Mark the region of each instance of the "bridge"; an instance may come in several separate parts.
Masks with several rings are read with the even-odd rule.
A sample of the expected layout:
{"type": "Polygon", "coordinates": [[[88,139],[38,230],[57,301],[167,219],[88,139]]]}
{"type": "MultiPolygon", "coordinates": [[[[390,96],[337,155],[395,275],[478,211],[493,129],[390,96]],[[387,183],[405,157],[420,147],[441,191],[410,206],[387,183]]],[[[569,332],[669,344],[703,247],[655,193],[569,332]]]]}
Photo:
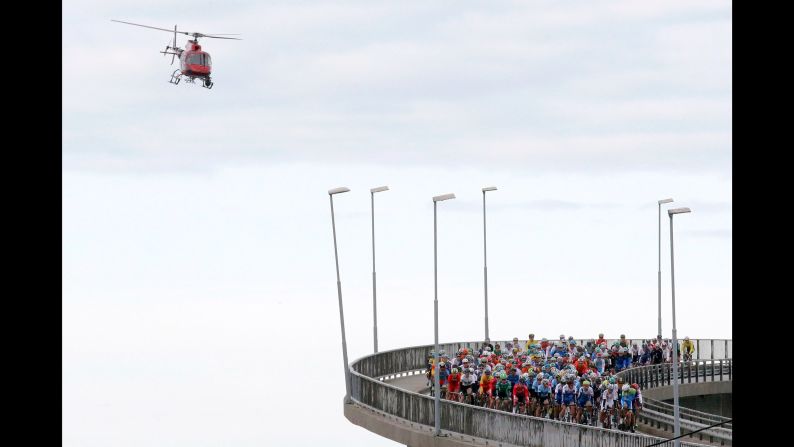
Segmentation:
{"type": "MultiPolygon", "coordinates": [[[[645,447],[672,437],[672,405],[663,401],[672,397],[672,368],[670,364],[634,368],[618,373],[630,383],[636,382],[641,385],[646,406],[638,419],[642,433],[631,433],[504,412],[445,400],[441,401],[441,436],[434,436],[434,399],[426,393],[426,366],[428,355],[435,345],[426,345],[381,352],[360,358],[349,365],[351,385],[351,403],[343,405],[345,417],[353,423],[382,436],[412,447],[460,447],[487,446],[510,447],[515,446],[538,447],[574,446],[593,447],[645,447]]],[[[732,340],[696,339],[696,360],[682,363],[679,369],[679,392],[681,397],[726,393],[731,393],[732,369],[732,340]]],[[[690,437],[681,439],[681,446],[731,445],[731,424],[702,431],[690,437]]],[[[681,408],[682,434],[729,419],[722,416],[681,408]]],[[[452,354],[462,347],[473,349],[481,342],[442,343],[438,347],[452,354]]],[[[630,345],[643,340],[628,340],[630,345]]]]}

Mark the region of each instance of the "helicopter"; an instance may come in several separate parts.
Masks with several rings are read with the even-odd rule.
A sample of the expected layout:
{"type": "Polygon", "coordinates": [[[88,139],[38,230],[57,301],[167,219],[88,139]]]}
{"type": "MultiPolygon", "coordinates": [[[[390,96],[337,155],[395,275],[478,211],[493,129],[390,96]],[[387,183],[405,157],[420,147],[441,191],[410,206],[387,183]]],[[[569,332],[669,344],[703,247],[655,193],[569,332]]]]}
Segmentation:
{"type": "Polygon", "coordinates": [[[175,58],[179,56],[180,64],[180,68],[175,70],[171,75],[169,82],[175,85],[179,84],[180,80],[184,78],[186,83],[195,83],[196,79],[201,80],[203,87],[210,89],[214,86],[210,76],[211,70],[211,59],[209,53],[202,51],[202,47],[198,43],[198,38],[211,38],[237,40],[243,39],[232,37],[222,37],[232,35],[240,35],[238,34],[227,34],[223,33],[212,35],[202,33],[194,32],[179,31],[176,24],[173,30],[111,19],[110,21],[144,27],[174,33],[173,47],[169,41],[164,51],[159,52],[165,55],[172,55],[171,65],[173,65],[175,58]],[[178,33],[193,37],[193,39],[187,39],[186,49],[179,48],[176,41],[178,33]]]}

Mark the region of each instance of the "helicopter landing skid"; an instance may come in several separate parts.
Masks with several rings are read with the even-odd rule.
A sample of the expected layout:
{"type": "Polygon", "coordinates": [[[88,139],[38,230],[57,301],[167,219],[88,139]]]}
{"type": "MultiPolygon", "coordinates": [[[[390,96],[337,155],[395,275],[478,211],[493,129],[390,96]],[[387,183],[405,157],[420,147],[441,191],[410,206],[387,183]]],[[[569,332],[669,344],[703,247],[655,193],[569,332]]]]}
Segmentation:
{"type": "MultiPolygon", "coordinates": [[[[178,69],[173,72],[169,81],[169,82],[175,85],[179,84],[180,80],[182,80],[183,75],[182,71],[178,69]]],[[[209,77],[201,77],[203,87],[210,89],[214,86],[214,84],[209,77]]],[[[185,82],[188,83],[194,84],[196,80],[196,77],[185,75],[185,82]]]]}
{"type": "Polygon", "coordinates": [[[178,69],[173,72],[169,81],[169,83],[176,85],[180,82],[182,74],[180,70],[178,69]]]}

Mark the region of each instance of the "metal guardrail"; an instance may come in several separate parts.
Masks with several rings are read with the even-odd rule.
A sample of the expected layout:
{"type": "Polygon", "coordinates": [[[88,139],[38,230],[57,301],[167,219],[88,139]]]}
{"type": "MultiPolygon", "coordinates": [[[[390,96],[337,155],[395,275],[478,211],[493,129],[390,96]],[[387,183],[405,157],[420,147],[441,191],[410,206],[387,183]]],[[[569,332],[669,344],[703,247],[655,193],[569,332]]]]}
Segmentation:
{"type": "MultiPolygon", "coordinates": [[[[723,416],[699,411],[684,407],[679,407],[679,413],[681,418],[707,425],[711,425],[719,422],[723,422],[732,419],[723,416]]],[[[674,406],[668,403],[644,397],[643,408],[653,410],[659,413],[670,415],[674,415],[674,406]]],[[[732,423],[728,422],[719,427],[732,430],[732,423]]]]}
{"type": "MultiPolygon", "coordinates": [[[[732,359],[703,360],[699,359],[687,362],[681,362],[678,369],[679,375],[678,379],[680,384],[715,382],[726,380],[732,380],[732,359]]],[[[639,384],[642,389],[671,386],[673,381],[672,364],[661,364],[629,369],[618,373],[626,382],[639,384]]],[[[649,425],[668,431],[672,431],[674,424],[673,405],[651,399],[645,399],[643,411],[637,416],[640,421],[649,425]]],[[[682,429],[689,431],[697,430],[716,423],[730,419],[722,416],[701,412],[683,407],[679,407],[680,420],[682,429]]],[[[707,439],[711,442],[732,443],[732,423],[702,431],[696,435],[702,440],[707,439]]]]}
{"type": "MultiPolygon", "coordinates": [[[[459,434],[522,446],[562,447],[567,446],[596,447],[643,447],[666,439],[637,433],[630,433],[515,414],[450,401],[441,400],[441,429],[459,434]]],[[[381,352],[360,358],[350,365],[351,383],[351,397],[354,402],[412,422],[428,426],[434,426],[434,401],[432,397],[396,387],[383,381],[390,378],[424,372],[429,352],[433,349],[433,344],[381,352]]],[[[453,355],[461,347],[475,348],[481,342],[441,343],[440,348],[453,355]]],[[[680,442],[684,447],[698,447],[698,444],[680,442]]]]}

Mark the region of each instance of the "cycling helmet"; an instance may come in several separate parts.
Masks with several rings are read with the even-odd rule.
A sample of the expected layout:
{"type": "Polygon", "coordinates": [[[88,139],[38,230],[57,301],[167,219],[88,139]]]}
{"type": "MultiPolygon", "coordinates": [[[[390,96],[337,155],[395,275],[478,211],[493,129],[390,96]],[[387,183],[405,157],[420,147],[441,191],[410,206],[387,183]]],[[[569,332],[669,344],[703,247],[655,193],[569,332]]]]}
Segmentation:
{"type": "Polygon", "coordinates": [[[484,370],[484,374],[486,375],[490,375],[491,374],[491,370],[487,368],[484,370]]]}
{"type": "Polygon", "coordinates": [[[505,372],[501,372],[500,377],[502,379],[507,379],[507,374],[505,372]]]}
{"type": "Polygon", "coordinates": [[[451,371],[453,375],[454,374],[458,373],[459,370],[457,369],[459,368],[453,367],[451,371]]]}
{"type": "Polygon", "coordinates": [[[615,377],[613,376],[609,378],[609,383],[611,384],[615,384],[616,382],[615,377]]]}
{"type": "Polygon", "coordinates": [[[589,386],[590,384],[590,382],[586,380],[582,382],[582,385],[585,386],[589,386]]]}
{"type": "Polygon", "coordinates": [[[686,335],[685,340],[687,340],[688,342],[689,338],[688,335],[687,337],[686,335]]]}
{"type": "Polygon", "coordinates": [[[623,392],[628,392],[628,391],[630,388],[631,387],[627,384],[626,384],[621,388],[623,392]]]}
{"type": "Polygon", "coordinates": [[[519,378],[519,382],[523,384],[525,384],[527,380],[526,378],[522,376],[522,377],[519,378]]]}
{"type": "Polygon", "coordinates": [[[545,377],[543,372],[539,373],[538,373],[537,377],[542,380],[545,377]]]}
{"type": "Polygon", "coordinates": [[[631,383],[631,387],[637,390],[639,390],[639,385],[637,383],[633,383],[632,385],[631,383]]]}
{"type": "Polygon", "coordinates": [[[443,349],[439,351],[439,355],[443,356],[444,354],[445,356],[445,352],[443,349]]]}
{"type": "Polygon", "coordinates": [[[571,338],[570,343],[570,344],[575,346],[576,345],[576,341],[571,338]]]}
{"type": "Polygon", "coordinates": [[[542,383],[544,386],[549,386],[550,382],[549,379],[544,379],[543,378],[542,383]]]}

